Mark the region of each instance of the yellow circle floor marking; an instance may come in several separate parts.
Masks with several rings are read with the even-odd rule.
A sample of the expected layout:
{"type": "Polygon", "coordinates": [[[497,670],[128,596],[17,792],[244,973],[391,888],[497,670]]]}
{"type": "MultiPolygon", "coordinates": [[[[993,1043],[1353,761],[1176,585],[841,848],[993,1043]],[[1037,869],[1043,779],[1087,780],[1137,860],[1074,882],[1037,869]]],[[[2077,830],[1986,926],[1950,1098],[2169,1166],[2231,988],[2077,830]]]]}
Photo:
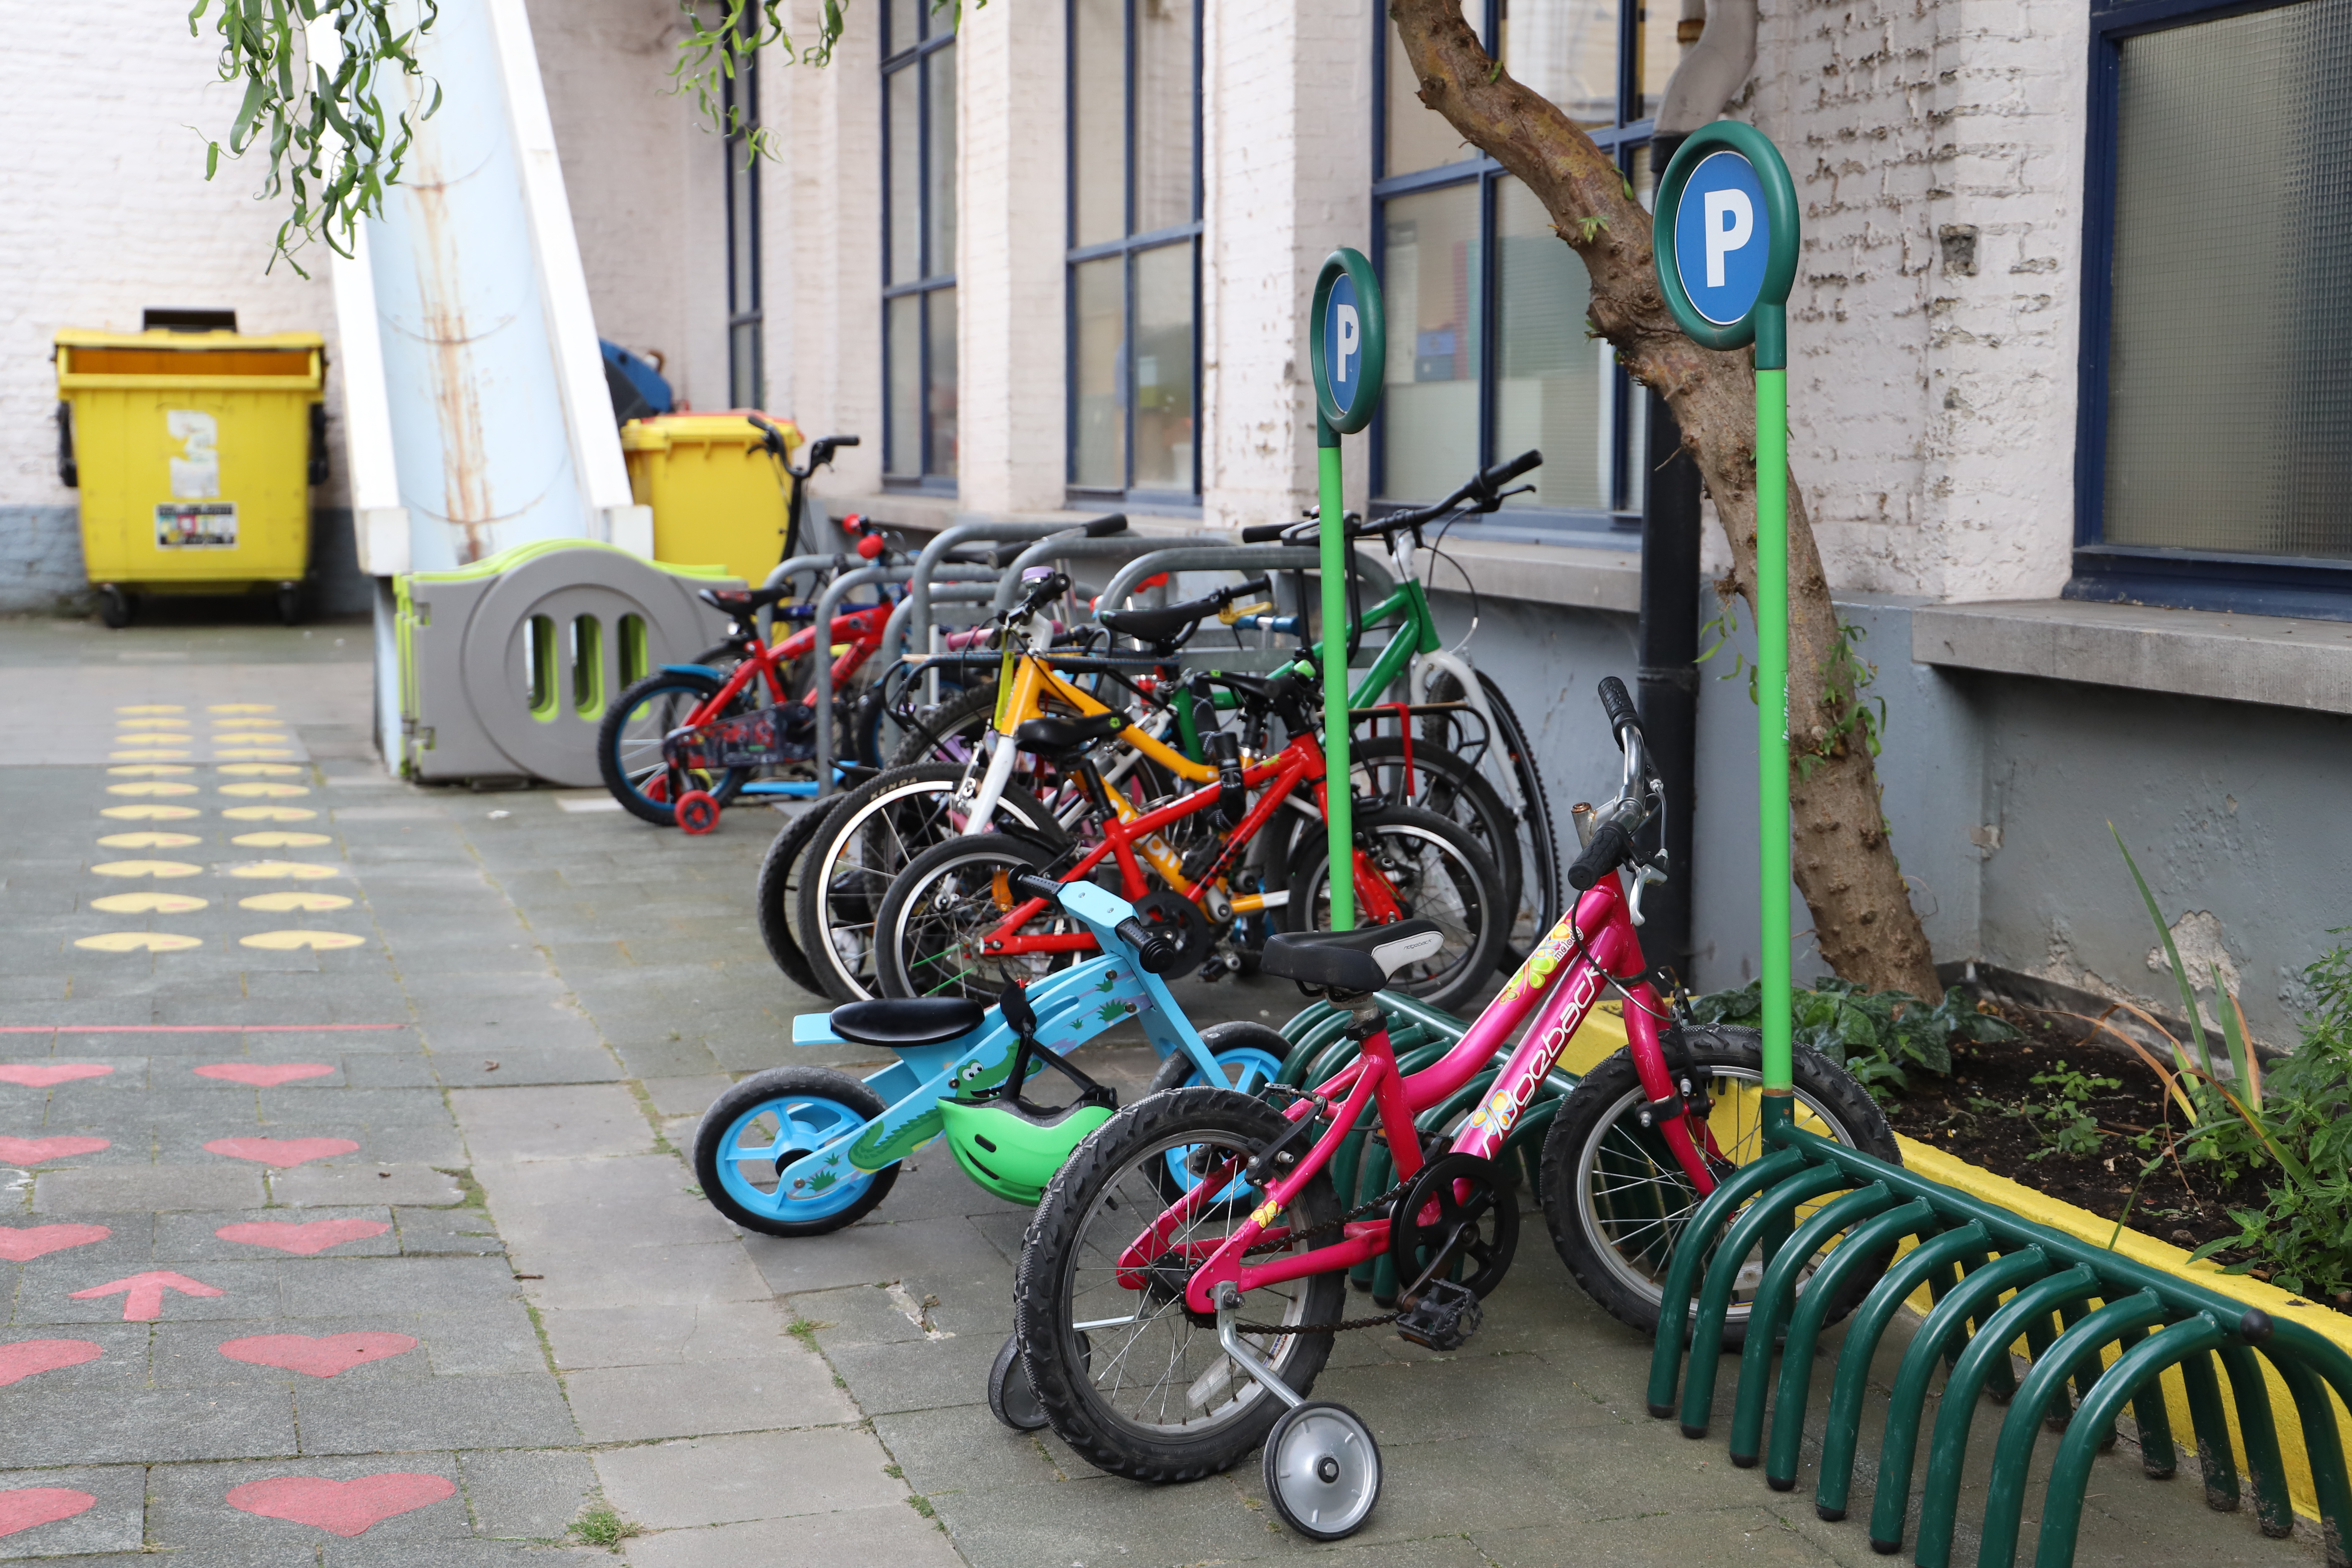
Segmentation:
{"type": "Polygon", "coordinates": [[[110,952],[184,951],[202,946],[201,938],[174,933],[131,931],[116,931],[79,939],[74,945],[82,949],[110,952]]]}
{"type": "Polygon", "coordinates": [[[143,748],[114,751],[110,753],[109,761],[119,763],[155,762],[188,758],[192,752],[186,749],[162,749],[143,748]]]}
{"type": "Polygon", "coordinates": [[[99,846],[110,848],[172,848],[195,845],[202,841],[199,836],[177,832],[157,831],[139,831],[107,835],[98,839],[99,846]]]}
{"type": "Polygon", "coordinates": [[[237,821],[286,822],[311,820],[319,814],[314,810],[301,807],[254,805],[226,808],[221,813],[225,817],[237,821]]]}
{"type": "Polygon", "coordinates": [[[207,711],[218,714],[262,714],[272,713],[277,710],[275,704],[229,703],[209,705],[207,711]]]}
{"type": "Polygon", "coordinates": [[[257,933],[240,938],[240,944],[247,947],[278,951],[290,951],[307,948],[316,951],[331,951],[347,949],[364,945],[364,936],[342,932],[318,931],[287,930],[257,933]]]}
{"type": "Polygon", "coordinates": [[[279,719],[253,717],[255,718],[225,718],[212,721],[217,730],[278,730],[285,728],[287,721],[279,719]]]}
{"type": "Polygon", "coordinates": [[[242,776],[279,776],[299,775],[306,772],[301,766],[290,763],[258,762],[242,762],[224,764],[216,769],[222,774],[242,776]]]}
{"type": "Polygon", "coordinates": [[[353,901],[346,896],[305,890],[281,890],[244,898],[239,900],[239,908],[266,912],[290,912],[295,911],[323,912],[349,907],[353,901]]]}
{"type": "Polygon", "coordinates": [[[189,721],[180,718],[123,718],[117,721],[119,729],[127,731],[142,730],[185,730],[189,728],[189,721]]]}
{"type": "Polygon", "coordinates": [[[110,819],[159,821],[163,820],[184,820],[202,816],[201,811],[192,807],[154,804],[109,806],[101,809],[100,815],[110,819]]]}
{"type": "Polygon", "coordinates": [[[210,738],[215,745],[228,745],[284,746],[289,738],[280,733],[267,731],[216,731],[210,738]]]}
{"type": "Polygon", "coordinates": [[[194,768],[187,764],[151,763],[113,766],[108,769],[109,775],[131,776],[183,775],[194,772],[194,768]]]}
{"type": "Polygon", "coordinates": [[[177,795],[197,793],[197,786],[190,784],[155,781],[144,781],[107,785],[107,792],[113,795],[162,796],[177,795]]]}
{"type": "Polygon", "coordinates": [[[119,713],[133,715],[154,714],[173,714],[185,712],[184,705],[174,704],[142,704],[118,706],[113,710],[119,713]]]}
{"type": "Polygon", "coordinates": [[[305,795],[311,792],[308,786],[281,783],[261,782],[246,782],[221,785],[221,794],[251,797],[285,798],[305,795]]]}
{"type": "Polygon", "coordinates": [[[207,908],[208,900],[197,896],[152,891],[106,895],[90,900],[90,908],[102,912],[173,914],[192,912],[207,908]]]}
{"type": "Polygon", "coordinates": [[[263,748],[254,747],[216,748],[215,756],[224,759],[289,759],[296,754],[292,750],[282,747],[263,748]]]}
{"type": "MultiPolygon", "coordinates": [[[[305,847],[327,845],[332,841],[330,835],[310,832],[272,830],[238,835],[232,840],[236,845],[251,847],[305,847]]],[[[194,838],[188,838],[186,842],[194,842],[194,838]]]]}
{"type": "Polygon", "coordinates": [[[304,862],[272,860],[236,866],[229,868],[231,877],[251,879],[275,879],[316,880],[335,877],[340,873],[336,867],[304,862]]]}
{"type": "Polygon", "coordinates": [[[151,859],[132,859],[98,864],[91,868],[93,874],[119,878],[153,877],[170,879],[201,874],[202,867],[183,862],[151,859]]]}

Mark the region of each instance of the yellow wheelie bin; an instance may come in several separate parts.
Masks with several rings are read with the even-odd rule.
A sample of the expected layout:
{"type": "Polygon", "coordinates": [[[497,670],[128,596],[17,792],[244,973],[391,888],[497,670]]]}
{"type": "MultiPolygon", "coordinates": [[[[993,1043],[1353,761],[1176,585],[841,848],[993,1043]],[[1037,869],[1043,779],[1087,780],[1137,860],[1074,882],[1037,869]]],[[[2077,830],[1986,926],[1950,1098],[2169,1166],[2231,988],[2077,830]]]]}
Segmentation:
{"type": "Polygon", "coordinates": [[[245,336],[231,331],[152,330],[134,334],[68,329],[56,335],[63,477],[80,490],[80,521],[87,575],[100,592],[101,615],[109,626],[127,624],[133,593],[227,593],[270,586],[288,625],[299,618],[301,584],[310,565],[310,488],[325,479],[324,340],[313,332],[245,336]]]}
{"type": "MultiPolygon", "coordinates": [[[[781,464],[761,450],[761,434],[741,413],[656,415],[624,424],[622,442],[635,503],[652,508],[656,560],[667,563],[722,563],[730,574],[758,586],[782,558],[792,480],[781,464]]],[[[792,421],[765,416],[781,428],[788,454],[800,448],[804,439],[792,421]]]]}

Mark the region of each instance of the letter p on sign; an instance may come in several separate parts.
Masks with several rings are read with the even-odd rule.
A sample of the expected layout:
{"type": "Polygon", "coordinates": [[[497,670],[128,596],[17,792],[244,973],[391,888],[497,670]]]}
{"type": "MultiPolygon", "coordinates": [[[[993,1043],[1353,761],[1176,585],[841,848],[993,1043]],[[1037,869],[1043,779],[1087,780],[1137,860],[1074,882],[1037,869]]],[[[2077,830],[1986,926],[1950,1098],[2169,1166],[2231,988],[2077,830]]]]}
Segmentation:
{"type": "Polygon", "coordinates": [[[1708,288],[1718,289],[1726,287],[1726,256],[1747,246],[1754,234],[1754,207],[1747,192],[1734,188],[1707,191],[1704,194],[1706,273],[1708,288]]]}
{"type": "Polygon", "coordinates": [[[1360,351],[1360,326],[1358,312],[1350,303],[1339,302],[1335,305],[1334,313],[1338,342],[1333,374],[1335,384],[1345,384],[1349,379],[1349,364],[1360,351]]]}

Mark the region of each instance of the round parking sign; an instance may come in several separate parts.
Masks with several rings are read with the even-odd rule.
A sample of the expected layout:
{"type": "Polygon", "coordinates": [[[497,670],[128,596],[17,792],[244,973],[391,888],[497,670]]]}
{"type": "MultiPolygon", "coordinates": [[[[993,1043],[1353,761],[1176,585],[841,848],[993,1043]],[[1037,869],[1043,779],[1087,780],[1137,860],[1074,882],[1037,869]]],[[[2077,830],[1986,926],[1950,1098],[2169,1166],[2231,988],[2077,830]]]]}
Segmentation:
{"type": "Polygon", "coordinates": [[[1793,187],[1784,163],[1768,139],[1751,126],[1728,121],[1710,124],[1689,137],[1675,155],[1661,184],[1654,233],[1659,279],[1670,308],[1687,335],[1713,348],[1736,348],[1756,340],[1761,318],[1772,318],[1767,333],[1774,336],[1794,277],[1799,226],[1793,187]]]}
{"type": "Polygon", "coordinates": [[[1385,354],[1384,314],[1379,281],[1367,258],[1352,248],[1341,248],[1326,259],[1318,278],[1310,314],[1310,366],[1321,419],[1341,435],[1359,431],[1369,422],[1381,398],[1385,354]]]}

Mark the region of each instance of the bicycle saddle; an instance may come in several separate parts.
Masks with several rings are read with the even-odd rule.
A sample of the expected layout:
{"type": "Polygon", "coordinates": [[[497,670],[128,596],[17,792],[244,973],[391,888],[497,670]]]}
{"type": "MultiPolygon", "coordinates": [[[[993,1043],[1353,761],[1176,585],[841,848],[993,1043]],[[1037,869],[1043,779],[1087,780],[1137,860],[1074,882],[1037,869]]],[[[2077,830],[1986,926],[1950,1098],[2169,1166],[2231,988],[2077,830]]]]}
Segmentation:
{"type": "Polygon", "coordinates": [[[1128,721],[1122,714],[1110,712],[1086,716],[1042,715],[1021,723],[1013,737],[1022,749],[1047,756],[1067,756],[1097,741],[1110,737],[1127,727],[1128,721]]]}
{"type": "Polygon", "coordinates": [[[1433,921],[1417,918],[1345,931],[1283,932],[1270,937],[1262,951],[1261,970],[1266,974],[1337,994],[1367,994],[1383,989],[1392,974],[1412,963],[1433,957],[1443,947],[1444,931],[1433,921]]]}
{"type": "Polygon", "coordinates": [[[961,998],[938,997],[934,998],[877,998],[846,1004],[834,1009],[828,1017],[832,1029],[838,1037],[852,1043],[892,1048],[927,1047],[947,1043],[980,1026],[986,1011],[980,1003],[961,998]]]}
{"type": "Polygon", "coordinates": [[[790,598],[792,591],[787,584],[747,590],[706,589],[698,591],[698,597],[726,614],[737,616],[749,616],[762,607],[774,605],[790,598]]]}

